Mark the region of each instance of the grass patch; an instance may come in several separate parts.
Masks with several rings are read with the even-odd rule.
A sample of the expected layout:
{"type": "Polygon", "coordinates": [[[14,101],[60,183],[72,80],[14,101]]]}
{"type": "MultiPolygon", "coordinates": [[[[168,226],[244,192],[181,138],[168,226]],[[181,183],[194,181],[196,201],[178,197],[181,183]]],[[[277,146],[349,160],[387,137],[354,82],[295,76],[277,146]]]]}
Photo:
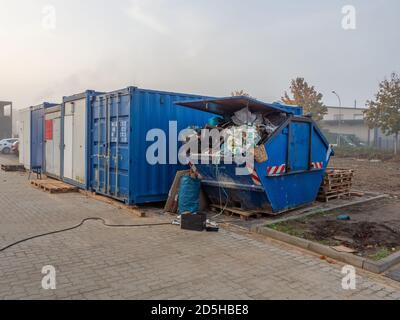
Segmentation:
{"type": "Polygon", "coordinates": [[[285,233],[295,237],[304,238],[305,234],[303,230],[299,230],[288,224],[284,223],[279,223],[281,224],[272,224],[267,227],[276,231],[285,233]]]}
{"type": "Polygon", "coordinates": [[[369,256],[373,261],[378,261],[386,258],[390,256],[392,253],[389,249],[385,248],[381,248],[379,251],[374,254],[369,256]]]}

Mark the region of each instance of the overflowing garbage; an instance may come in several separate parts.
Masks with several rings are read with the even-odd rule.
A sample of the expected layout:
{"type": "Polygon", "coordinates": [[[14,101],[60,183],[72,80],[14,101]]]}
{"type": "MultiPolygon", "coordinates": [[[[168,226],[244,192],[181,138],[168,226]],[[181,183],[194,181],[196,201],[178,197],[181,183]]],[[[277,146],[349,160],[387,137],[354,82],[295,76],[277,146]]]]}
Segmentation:
{"type": "Polygon", "coordinates": [[[253,149],[257,146],[265,143],[268,139],[288,118],[288,114],[279,112],[253,113],[247,107],[236,112],[231,116],[220,116],[211,118],[205,127],[196,130],[197,137],[201,144],[200,150],[202,154],[209,154],[215,156],[225,155],[229,154],[234,156],[245,155],[249,150],[253,149]],[[215,139],[205,140],[205,134],[210,135],[209,130],[217,130],[219,134],[220,139],[215,145],[215,139]]]}

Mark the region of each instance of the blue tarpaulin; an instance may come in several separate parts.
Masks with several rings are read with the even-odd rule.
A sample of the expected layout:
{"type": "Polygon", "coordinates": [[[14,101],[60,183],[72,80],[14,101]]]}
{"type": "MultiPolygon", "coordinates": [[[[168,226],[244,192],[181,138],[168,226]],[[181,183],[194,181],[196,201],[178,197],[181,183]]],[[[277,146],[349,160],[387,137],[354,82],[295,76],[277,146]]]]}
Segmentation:
{"type": "Polygon", "coordinates": [[[179,214],[188,213],[197,214],[199,211],[200,205],[199,201],[201,188],[201,182],[199,179],[195,179],[188,176],[181,177],[179,192],[179,201],[178,212],[179,214]]]}

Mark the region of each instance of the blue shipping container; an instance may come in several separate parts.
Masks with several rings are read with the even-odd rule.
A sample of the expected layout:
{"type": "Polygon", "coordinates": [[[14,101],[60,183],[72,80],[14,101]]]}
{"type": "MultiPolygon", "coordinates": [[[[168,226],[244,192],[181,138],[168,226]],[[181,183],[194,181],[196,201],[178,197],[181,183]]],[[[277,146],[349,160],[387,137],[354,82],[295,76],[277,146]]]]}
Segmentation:
{"type": "Polygon", "coordinates": [[[46,102],[37,106],[31,107],[31,158],[30,160],[31,164],[31,168],[39,168],[44,169],[45,148],[44,147],[44,121],[45,109],[51,107],[58,105],[46,102]]]}
{"type": "Polygon", "coordinates": [[[302,116],[302,108],[288,106],[277,103],[271,104],[265,103],[246,97],[236,97],[205,101],[195,101],[179,103],[179,105],[216,114],[220,116],[232,116],[235,112],[247,107],[252,113],[260,113],[266,116],[276,114],[286,114],[285,119],[268,138],[257,146],[264,156],[253,164],[229,163],[211,164],[196,164],[193,168],[201,177],[203,187],[211,202],[222,207],[226,205],[238,209],[272,213],[280,213],[315,201],[327,167],[333,152],[328,142],[314,121],[309,117],[302,116]],[[243,168],[248,172],[244,175],[238,175],[236,168],[243,168]]]}
{"type": "MultiPolygon", "coordinates": [[[[208,97],[176,93],[163,92],[130,87],[126,89],[96,96],[91,103],[90,136],[90,152],[89,163],[90,187],[92,191],[123,201],[128,204],[140,204],[167,200],[169,190],[177,170],[183,169],[183,166],[167,164],[149,164],[146,158],[147,148],[155,143],[146,141],[146,136],[151,129],[162,129],[166,135],[167,151],[169,146],[169,121],[177,121],[178,132],[191,126],[205,126],[211,114],[177,106],[174,102],[198,99],[204,99],[208,97]]],[[[172,136],[172,142],[177,142],[178,138],[172,136]]]]}

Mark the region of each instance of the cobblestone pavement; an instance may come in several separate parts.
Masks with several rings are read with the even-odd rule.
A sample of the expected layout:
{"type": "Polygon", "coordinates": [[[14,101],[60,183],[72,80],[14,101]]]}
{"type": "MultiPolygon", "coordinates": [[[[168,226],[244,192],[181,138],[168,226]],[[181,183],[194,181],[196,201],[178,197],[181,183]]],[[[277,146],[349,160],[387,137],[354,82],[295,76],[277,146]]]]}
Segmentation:
{"type": "MultiPolygon", "coordinates": [[[[173,225],[141,228],[108,228],[95,221],[90,221],[78,229],[37,239],[23,243],[0,253],[0,299],[400,299],[400,284],[379,276],[358,270],[357,289],[353,291],[342,290],[342,265],[338,263],[331,264],[310,253],[257,236],[230,230],[222,230],[218,233],[206,233],[186,232],[173,225]],[[57,289],[48,291],[41,289],[42,269],[46,265],[53,265],[57,272],[57,289]]],[[[71,226],[88,217],[102,217],[112,224],[150,223],[164,221],[163,217],[138,218],[125,211],[79,194],[51,195],[35,189],[29,185],[25,174],[0,172],[0,247],[30,236],[71,226]]]]}

